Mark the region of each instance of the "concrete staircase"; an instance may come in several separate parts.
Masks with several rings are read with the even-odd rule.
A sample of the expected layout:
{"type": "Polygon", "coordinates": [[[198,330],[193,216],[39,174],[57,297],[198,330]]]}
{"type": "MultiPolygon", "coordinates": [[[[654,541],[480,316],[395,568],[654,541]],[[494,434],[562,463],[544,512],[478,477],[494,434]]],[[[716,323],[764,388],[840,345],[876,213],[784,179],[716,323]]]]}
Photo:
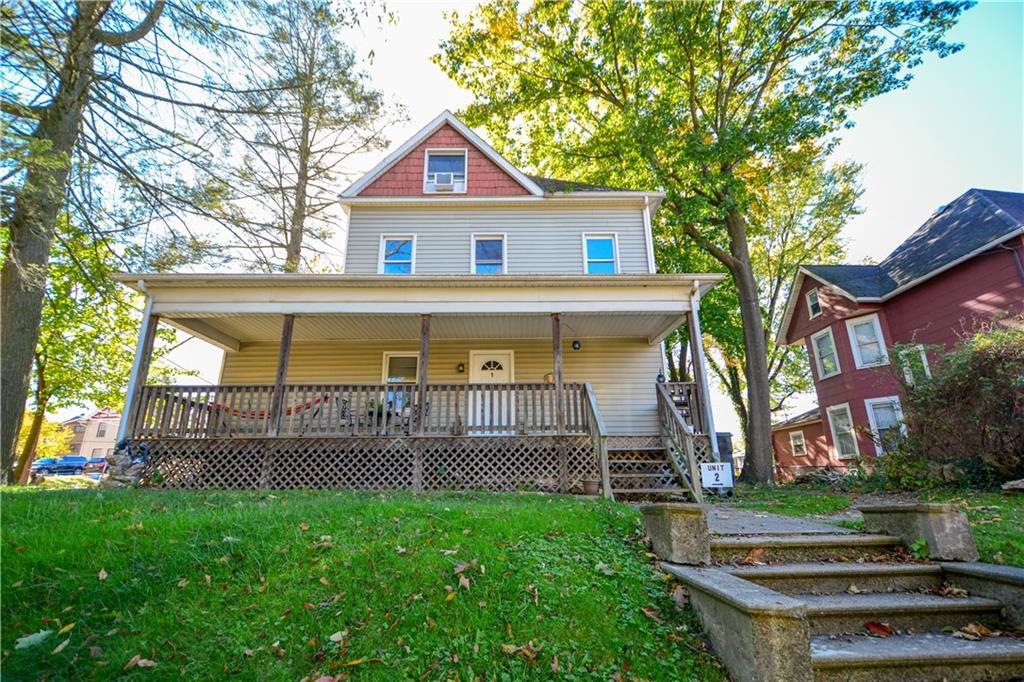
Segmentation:
{"type": "Polygon", "coordinates": [[[689,494],[680,484],[668,460],[668,454],[664,446],[639,448],[609,448],[609,472],[612,489],[616,499],[623,500],[656,499],[689,499],[689,494]]]}
{"type": "Polygon", "coordinates": [[[996,632],[1010,633],[1024,629],[1024,570],[974,563],[915,561],[895,536],[837,532],[715,536],[710,537],[711,566],[704,568],[667,563],[661,566],[684,584],[718,654],[737,681],[935,682],[942,680],[958,682],[1024,680],[1024,639],[1010,635],[974,637],[966,625],[981,624],[996,632]],[[867,624],[872,623],[876,636],[870,635],[867,624]]]}

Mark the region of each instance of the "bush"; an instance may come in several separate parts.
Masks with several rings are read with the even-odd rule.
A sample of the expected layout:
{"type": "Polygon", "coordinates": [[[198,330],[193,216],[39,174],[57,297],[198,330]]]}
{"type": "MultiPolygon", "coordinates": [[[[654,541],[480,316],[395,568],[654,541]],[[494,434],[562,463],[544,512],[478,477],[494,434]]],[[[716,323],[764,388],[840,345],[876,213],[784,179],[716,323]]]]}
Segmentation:
{"type": "Polygon", "coordinates": [[[927,487],[933,483],[955,479],[976,487],[990,487],[1002,481],[1024,477],[1024,317],[982,327],[975,335],[963,339],[950,351],[939,350],[928,354],[935,359],[929,379],[921,380],[918,369],[904,359],[921,357],[915,348],[897,347],[895,352],[897,373],[907,393],[903,405],[907,433],[890,447],[890,452],[876,462],[877,474],[914,488],[927,487]]]}

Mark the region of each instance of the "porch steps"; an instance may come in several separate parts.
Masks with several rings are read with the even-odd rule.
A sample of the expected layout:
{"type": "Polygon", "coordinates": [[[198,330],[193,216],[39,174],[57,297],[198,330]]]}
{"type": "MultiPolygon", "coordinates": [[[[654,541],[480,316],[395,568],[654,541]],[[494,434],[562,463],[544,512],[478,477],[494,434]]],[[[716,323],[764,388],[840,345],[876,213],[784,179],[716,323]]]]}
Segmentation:
{"type": "Polygon", "coordinates": [[[728,573],[787,595],[804,594],[823,594],[847,592],[852,586],[860,593],[878,593],[932,589],[942,586],[943,572],[938,564],[910,563],[830,563],[806,562],[771,565],[722,567],[728,573]]]}
{"type": "Polygon", "coordinates": [[[613,492],[617,499],[636,498],[673,498],[688,497],[688,493],[679,483],[667,458],[667,450],[662,446],[640,448],[634,447],[609,448],[609,472],[613,492]]]}
{"type": "Polygon", "coordinates": [[[725,564],[738,564],[747,563],[747,559],[756,549],[756,560],[762,562],[854,561],[858,559],[880,560],[900,547],[900,539],[894,536],[870,534],[839,533],[833,534],[813,534],[759,535],[736,535],[712,537],[710,544],[713,561],[725,564]]]}

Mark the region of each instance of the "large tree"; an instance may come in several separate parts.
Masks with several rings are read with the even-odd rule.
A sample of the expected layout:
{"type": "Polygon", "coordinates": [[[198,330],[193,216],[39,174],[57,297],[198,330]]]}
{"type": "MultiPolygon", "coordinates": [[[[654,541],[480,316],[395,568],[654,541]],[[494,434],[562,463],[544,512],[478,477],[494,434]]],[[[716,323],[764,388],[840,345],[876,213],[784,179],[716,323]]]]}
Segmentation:
{"type": "MultiPolygon", "coordinates": [[[[48,278],[42,310],[40,332],[32,360],[30,423],[21,429],[25,436],[20,445],[19,456],[12,478],[21,484],[28,481],[32,456],[46,426],[46,413],[70,407],[84,407],[88,405],[117,407],[123,403],[133,361],[136,334],[140,321],[138,298],[108,277],[117,264],[105,242],[93,239],[89,234],[68,224],[66,216],[62,216],[48,268],[48,278]]],[[[151,378],[159,382],[168,382],[178,373],[173,366],[160,361],[176,337],[173,330],[163,329],[155,350],[151,378]]]]}
{"type": "Polygon", "coordinates": [[[60,214],[69,213],[75,223],[108,240],[121,231],[161,222],[171,232],[147,243],[169,240],[179,253],[197,250],[204,244],[187,221],[169,222],[184,212],[216,217],[204,172],[210,166],[204,128],[194,125],[197,111],[218,111],[215,99],[225,88],[217,86],[218,65],[206,63],[230,32],[225,10],[231,0],[140,0],[115,3],[108,0],[15,1],[2,4],[2,52],[5,86],[1,96],[4,130],[3,265],[0,277],[0,316],[3,320],[3,342],[0,351],[0,469],[9,472],[29,383],[47,280],[47,266],[60,214]],[[109,197],[117,195],[131,198],[120,211],[109,197]]]}
{"type": "Polygon", "coordinates": [[[465,113],[470,124],[486,126],[503,149],[522,163],[555,174],[591,180],[630,178],[641,168],[667,195],[662,207],[681,234],[715,258],[731,275],[738,297],[745,352],[743,371],[747,396],[747,479],[761,482],[771,480],[771,394],[767,354],[768,338],[751,251],[751,207],[773,168],[840,130],[849,120],[850,112],[871,97],[907,85],[911,71],[927,53],[950,54],[960,47],[942,40],[969,2],[826,2],[765,3],[734,0],[655,3],[627,0],[535,2],[524,10],[513,0],[492,0],[462,19],[454,15],[452,31],[436,59],[449,76],[477,97],[465,113]]]}
{"type": "Polygon", "coordinates": [[[386,108],[382,94],[372,88],[355,52],[344,41],[344,35],[372,13],[372,6],[360,0],[251,0],[251,29],[260,36],[251,43],[248,60],[236,69],[236,110],[257,112],[217,116],[217,128],[223,135],[227,158],[235,158],[229,183],[236,201],[232,229],[240,243],[237,256],[259,270],[293,272],[327,266],[332,250],[331,241],[341,217],[336,212],[339,177],[353,156],[382,149],[388,143],[381,132],[394,121],[394,113],[386,108]]]}

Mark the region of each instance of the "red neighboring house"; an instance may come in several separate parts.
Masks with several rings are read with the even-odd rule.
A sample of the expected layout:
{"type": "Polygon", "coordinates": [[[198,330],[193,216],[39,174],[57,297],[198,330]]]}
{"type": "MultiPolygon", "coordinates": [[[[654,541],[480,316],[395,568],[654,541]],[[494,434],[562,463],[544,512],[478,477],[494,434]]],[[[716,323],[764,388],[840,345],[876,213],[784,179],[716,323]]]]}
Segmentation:
{"type": "Polygon", "coordinates": [[[878,265],[802,265],[792,287],[778,341],[787,344],[803,343],[807,347],[819,408],[772,426],[778,478],[785,480],[819,467],[845,468],[854,457],[883,454],[884,433],[901,427],[901,386],[890,365],[890,349],[896,344],[922,346],[913,361],[922,376],[929,375],[929,358],[923,346],[951,346],[979,322],[1024,313],[1024,193],[972,189],[940,209],[878,265]]]}

